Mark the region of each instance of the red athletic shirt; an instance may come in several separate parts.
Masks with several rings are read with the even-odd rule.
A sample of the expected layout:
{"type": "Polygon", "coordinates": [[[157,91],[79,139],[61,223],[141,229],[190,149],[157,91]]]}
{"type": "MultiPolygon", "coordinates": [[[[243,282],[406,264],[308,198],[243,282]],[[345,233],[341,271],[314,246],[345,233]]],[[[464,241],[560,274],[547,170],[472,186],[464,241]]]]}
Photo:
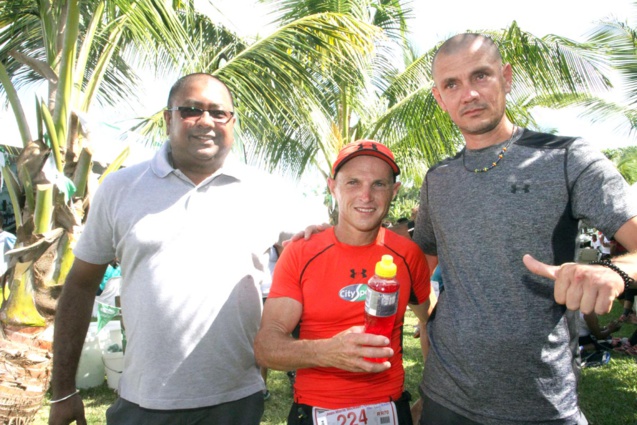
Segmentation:
{"type": "Polygon", "coordinates": [[[300,322],[300,339],[318,339],[329,338],[353,326],[364,324],[364,308],[367,282],[374,274],[375,266],[384,254],[392,255],[397,266],[397,279],[400,285],[399,294],[399,304],[391,344],[395,354],[390,360],[392,367],[383,373],[354,373],[335,368],[306,368],[297,371],[295,387],[295,402],[332,409],[384,402],[397,399],[401,396],[404,386],[404,370],[402,366],[402,329],[405,310],[408,303],[421,304],[427,300],[430,292],[430,275],[424,255],[415,243],[406,238],[381,228],[375,243],[364,246],[353,246],[340,243],[335,237],[334,229],[330,228],[322,233],[313,235],[309,241],[301,240],[286,246],[276,266],[269,298],[288,297],[303,303],[303,310],[300,322]]]}

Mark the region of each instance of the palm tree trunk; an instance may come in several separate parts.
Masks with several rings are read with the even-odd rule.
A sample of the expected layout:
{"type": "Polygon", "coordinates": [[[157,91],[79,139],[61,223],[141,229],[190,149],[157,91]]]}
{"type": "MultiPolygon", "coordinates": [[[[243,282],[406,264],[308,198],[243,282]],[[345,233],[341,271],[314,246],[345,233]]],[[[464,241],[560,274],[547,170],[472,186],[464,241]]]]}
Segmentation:
{"type": "Polygon", "coordinates": [[[0,339],[0,390],[0,423],[7,425],[31,424],[41,405],[49,385],[52,364],[51,347],[51,341],[43,335],[51,332],[42,332],[42,328],[23,328],[4,325],[2,331],[5,337],[0,339]]]}

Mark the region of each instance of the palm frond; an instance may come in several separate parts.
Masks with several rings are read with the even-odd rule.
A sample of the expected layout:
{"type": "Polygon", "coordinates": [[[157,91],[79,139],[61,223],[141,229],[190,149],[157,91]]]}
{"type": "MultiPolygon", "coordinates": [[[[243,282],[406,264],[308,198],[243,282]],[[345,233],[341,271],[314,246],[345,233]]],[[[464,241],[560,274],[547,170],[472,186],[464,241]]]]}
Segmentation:
{"type": "Polygon", "coordinates": [[[627,23],[615,20],[602,23],[593,30],[590,37],[590,41],[596,44],[610,56],[613,66],[620,74],[624,80],[624,94],[627,104],[634,108],[637,104],[637,28],[630,27],[627,23]]]}
{"type": "Polygon", "coordinates": [[[515,21],[510,26],[502,31],[486,31],[499,45],[504,61],[510,63],[514,70],[514,78],[512,92],[512,96],[527,97],[531,95],[588,92],[594,92],[599,93],[607,91],[611,86],[607,75],[610,70],[610,65],[607,57],[587,43],[578,43],[562,37],[550,35],[540,38],[521,30],[515,21]]]}
{"type": "Polygon", "coordinates": [[[321,0],[262,0],[271,6],[272,14],[275,22],[280,25],[287,25],[299,19],[302,19],[312,15],[328,13],[336,13],[350,16],[361,21],[371,23],[370,11],[369,8],[373,2],[369,0],[329,0],[325,1],[321,0]]]}
{"type": "Polygon", "coordinates": [[[302,171],[308,163],[308,155],[332,135],[325,131],[331,127],[321,118],[333,116],[327,109],[334,106],[334,98],[339,96],[337,88],[349,84],[358,84],[360,77],[369,66],[369,54],[379,33],[378,29],[346,15],[326,13],[297,20],[247,48],[217,72],[227,82],[235,94],[242,124],[241,128],[246,139],[244,143],[255,153],[253,157],[276,165],[281,149],[272,149],[272,144],[287,140],[303,141],[290,157],[297,159],[296,169],[302,171]]]}
{"type": "Polygon", "coordinates": [[[414,18],[414,14],[413,10],[410,6],[410,2],[403,0],[382,0],[378,2],[373,2],[370,6],[375,12],[372,18],[372,23],[377,27],[382,29],[389,39],[393,40],[399,44],[403,44],[407,42],[408,25],[408,21],[414,18]]]}

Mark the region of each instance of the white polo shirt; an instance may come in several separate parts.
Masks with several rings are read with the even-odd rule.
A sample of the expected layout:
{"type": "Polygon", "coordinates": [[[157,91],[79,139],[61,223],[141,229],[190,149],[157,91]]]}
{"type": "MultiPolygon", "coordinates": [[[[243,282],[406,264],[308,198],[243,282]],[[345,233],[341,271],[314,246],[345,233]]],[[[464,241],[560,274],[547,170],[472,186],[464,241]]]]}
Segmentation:
{"type": "Polygon", "coordinates": [[[116,257],[120,259],[122,271],[121,302],[128,343],[119,391],[121,397],[143,407],[155,409],[180,409],[210,406],[243,398],[264,388],[253,354],[253,341],[260,322],[261,308],[259,258],[274,243],[283,239],[282,231],[296,232],[311,224],[325,222],[325,209],[308,209],[301,196],[296,196],[278,179],[240,163],[229,156],[221,169],[197,186],[168,163],[169,142],[151,160],[119,171],[107,177],[95,195],[84,231],[75,249],[76,256],[89,263],[104,264],[116,257]]]}

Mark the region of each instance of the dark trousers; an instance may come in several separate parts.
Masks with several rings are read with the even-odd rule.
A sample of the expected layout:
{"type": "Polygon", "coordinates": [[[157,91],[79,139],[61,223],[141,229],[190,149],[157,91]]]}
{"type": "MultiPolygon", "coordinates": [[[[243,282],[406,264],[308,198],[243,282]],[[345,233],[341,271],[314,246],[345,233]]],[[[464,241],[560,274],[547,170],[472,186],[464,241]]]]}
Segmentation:
{"type": "Polygon", "coordinates": [[[421,394],[423,402],[422,412],[419,425],[479,425],[479,423],[471,420],[452,411],[430,399],[429,397],[421,394]]]}
{"type": "Polygon", "coordinates": [[[204,408],[173,410],[156,410],[143,408],[122,398],[118,398],[113,405],[108,408],[106,415],[108,425],[259,425],[264,409],[263,393],[260,391],[250,396],[238,400],[204,408]]]}
{"type": "MultiPolygon", "coordinates": [[[[480,425],[480,423],[471,420],[452,411],[430,399],[428,396],[423,395],[421,390],[421,396],[423,400],[423,407],[419,425],[480,425]]],[[[576,417],[570,419],[551,421],[552,424],[559,425],[586,425],[589,423],[581,411],[576,417]]]]}
{"type": "MultiPolygon", "coordinates": [[[[314,425],[312,412],[313,406],[303,404],[293,403],[288,416],[288,425],[314,425]]],[[[409,401],[411,400],[411,396],[409,392],[405,391],[399,400],[394,401],[396,408],[399,425],[413,425],[411,414],[409,401]]]]}

